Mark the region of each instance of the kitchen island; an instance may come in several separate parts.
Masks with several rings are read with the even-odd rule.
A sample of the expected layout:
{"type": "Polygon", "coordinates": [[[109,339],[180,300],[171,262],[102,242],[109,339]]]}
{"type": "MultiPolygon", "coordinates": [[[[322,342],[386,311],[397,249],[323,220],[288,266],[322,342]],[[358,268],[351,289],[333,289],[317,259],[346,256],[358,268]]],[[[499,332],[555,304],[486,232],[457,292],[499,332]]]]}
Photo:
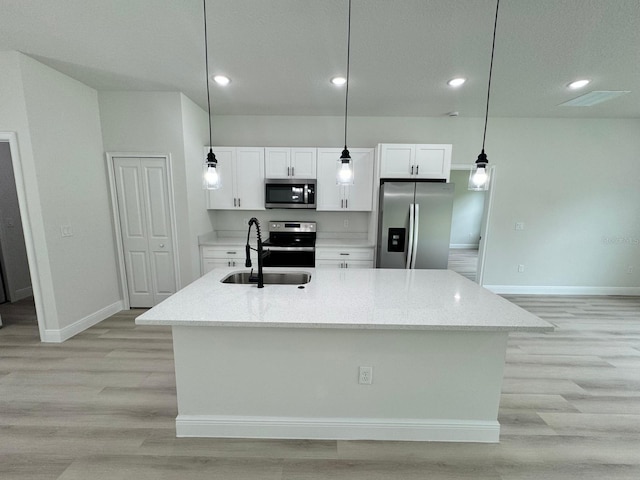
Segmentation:
{"type": "Polygon", "coordinates": [[[220,280],[239,268],[215,269],[136,319],[138,325],[171,325],[173,334],[178,406],[176,436],[321,439],[346,439],[499,442],[498,411],[508,333],[520,331],[551,331],[553,326],[449,270],[329,269],[324,270],[300,269],[311,273],[311,281],[304,285],[267,285],[261,290],[254,285],[224,284],[220,280]],[[361,367],[371,367],[370,384],[362,384],[361,367]]]}

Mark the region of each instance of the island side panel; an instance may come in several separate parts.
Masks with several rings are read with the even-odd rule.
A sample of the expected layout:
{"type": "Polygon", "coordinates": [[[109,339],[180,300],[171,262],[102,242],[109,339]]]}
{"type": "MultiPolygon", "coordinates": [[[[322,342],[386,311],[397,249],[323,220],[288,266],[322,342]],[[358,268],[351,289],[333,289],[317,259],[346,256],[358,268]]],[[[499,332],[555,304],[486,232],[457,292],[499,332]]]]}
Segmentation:
{"type": "Polygon", "coordinates": [[[357,329],[326,329],[203,327],[173,326],[178,401],[177,436],[281,438],[369,439],[497,442],[499,437],[498,411],[507,339],[507,332],[435,331],[357,329]],[[358,384],[359,366],[373,366],[373,381],[371,385],[358,384]]]}

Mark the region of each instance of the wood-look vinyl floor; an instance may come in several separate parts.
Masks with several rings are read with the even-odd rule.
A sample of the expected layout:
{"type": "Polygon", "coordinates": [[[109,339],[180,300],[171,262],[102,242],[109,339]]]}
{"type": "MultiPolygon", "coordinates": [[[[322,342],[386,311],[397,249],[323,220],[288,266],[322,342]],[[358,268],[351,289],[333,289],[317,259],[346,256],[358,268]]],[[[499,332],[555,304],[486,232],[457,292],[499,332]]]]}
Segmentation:
{"type": "Polygon", "coordinates": [[[478,257],[478,249],[450,249],[449,252],[448,265],[448,269],[452,270],[475,282],[476,278],[478,257]]]}
{"type": "Polygon", "coordinates": [[[444,479],[505,480],[640,479],[640,297],[591,297],[507,296],[510,300],[558,326],[555,332],[543,334],[514,334],[510,335],[499,418],[502,425],[501,444],[458,444],[407,442],[311,441],[175,438],[176,403],[170,330],[162,327],[137,327],[133,321],[140,311],[123,311],[62,344],[40,344],[32,305],[27,301],[0,306],[5,327],[0,330],[0,480],[145,479],[354,479],[444,479]]]}

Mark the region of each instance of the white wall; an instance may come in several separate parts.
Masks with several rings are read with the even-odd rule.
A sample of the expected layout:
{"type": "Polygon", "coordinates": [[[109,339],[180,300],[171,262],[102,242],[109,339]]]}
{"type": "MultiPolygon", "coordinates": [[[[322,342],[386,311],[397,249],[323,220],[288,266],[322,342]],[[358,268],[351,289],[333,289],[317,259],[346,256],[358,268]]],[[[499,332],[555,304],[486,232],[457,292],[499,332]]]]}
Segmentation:
{"type": "Polygon", "coordinates": [[[8,296],[10,301],[16,301],[31,295],[31,283],[25,243],[15,182],[9,144],[5,142],[0,142],[0,261],[4,270],[8,296]]]}
{"type": "MultiPolygon", "coordinates": [[[[493,209],[487,237],[488,243],[484,277],[486,285],[536,287],[615,287],[617,292],[640,293],[640,178],[637,172],[640,148],[640,120],[489,118],[486,148],[490,163],[497,169],[493,209]],[[517,221],[525,222],[525,230],[516,232],[513,225],[517,221]],[[517,264],[525,265],[525,272],[517,272],[517,264]]],[[[453,143],[453,164],[472,164],[481,149],[483,118],[444,118],[350,117],[349,122],[349,146],[372,147],[379,143],[453,143]]],[[[343,120],[339,117],[230,116],[214,117],[214,144],[248,146],[338,146],[342,144],[343,120]]]]}
{"type": "Polygon", "coordinates": [[[209,143],[207,113],[198,106],[185,95],[181,95],[182,118],[186,184],[190,233],[189,237],[191,260],[191,266],[194,279],[199,277],[200,265],[199,247],[197,237],[212,230],[212,224],[208,213],[205,209],[205,191],[202,187],[202,173],[204,160],[203,147],[209,143]]]}
{"type": "Polygon", "coordinates": [[[451,170],[450,182],[455,184],[450,243],[453,248],[477,248],[480,240],[480,235],[481,223],[486,192],[469,190],[468,188],[469,170],[451,170]]]}
{"type": "Polygon", "coordinates": [[[38,171],[38,185],[42,217],[58,319],[57,329],[62,330],[80,321],[92,322],[97,311],[117,305],[121,298],[117,281],[115,247],[112,228],[109,219],[109,202],[96,91],[24,55],[19,55],[25,103],[33,152],[33,162],[38,171]],[[61,225],[71,226],[74,236],[61,237],[61,225]]]}
{"type": "MultiPolygon", "coordinates": [[[[198,209],[196,205],[195,197],[203,192],[199,179],[197,191],[192,176],[194,166],[186,167],[188,156],[190,165],[195,162],[194,153],[198,144],[200,158],[205,141],[202,137],[202,120],[207,121],[197,111],[198,107],[194,105],[183,95],[177,92],[99,92],[99,99],[104,147],[106,152],[153,153],[169,154],[172,160],[178,245],[177,251],[180,267],[179,276],[181,287],[196,279],[199,273],[199,264],[194,264],[194,257],[197,253],[197,237],[192,234],[202,229],[207,220],[203,196],[198,209]],[[193,216],[193,231],[190,224],[193,216]],[[186,118],[183,123],[183,111],[186,118]]],[[[201,173],[198,166],[198,180],[201,173]]],[[[207,230],[211,230],[210,223],[207,230]]]]}
{"type": "Polygon", "coordinates": [[[106,200],[106,172],[101,157],[102,151],[96,95],[95,91],[17,52],[0,52],[0,133],[15,132],[14,166],[18,164],[20,176],[16,170],[17,181],[20,185],[21,219],[28,233],[26,243],[41,338],[45,341],[59,341],[108,316],[121,306],[115,274],[115,255],[112,231],[108,221],[108,204],[106,200]],[[61,238],[60,227],[62,223],[72,225],[75,237],[61,238]]]}

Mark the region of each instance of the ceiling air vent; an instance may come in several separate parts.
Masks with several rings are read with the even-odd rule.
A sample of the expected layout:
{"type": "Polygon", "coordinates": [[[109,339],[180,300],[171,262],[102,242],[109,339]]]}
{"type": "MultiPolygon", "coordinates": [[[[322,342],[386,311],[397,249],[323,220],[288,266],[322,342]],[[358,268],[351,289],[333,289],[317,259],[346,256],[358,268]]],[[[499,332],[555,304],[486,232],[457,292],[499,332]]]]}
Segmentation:
{"type": "Polygon", "coordinates": [[[579,107],[586,107],[595,105],[629,93],[631,91],[593,91],[558,105],[560,106],[579,107]]]}

